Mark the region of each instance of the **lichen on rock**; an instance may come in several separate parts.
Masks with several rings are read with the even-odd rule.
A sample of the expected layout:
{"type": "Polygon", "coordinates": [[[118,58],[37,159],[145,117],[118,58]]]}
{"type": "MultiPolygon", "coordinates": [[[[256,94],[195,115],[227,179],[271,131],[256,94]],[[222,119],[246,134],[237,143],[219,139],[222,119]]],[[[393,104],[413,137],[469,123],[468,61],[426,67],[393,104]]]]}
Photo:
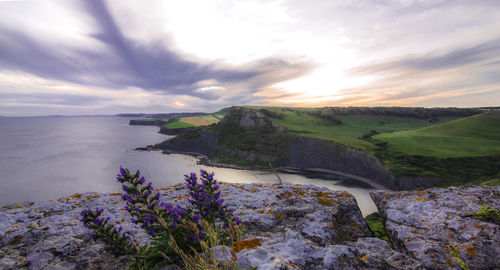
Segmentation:
{"type": "Polygon", "coordinates": [[[390,239],[395,249],[421,261],[426,269],[462,269],[460,261],[467,265],[469,269],[500,269],[500,261],[497,257],[500,253],[500,225],[475,218],[474,213],[480,210],[480,207],[490,206],[500,210],[500,187],[485,187],[464,187],[436,188],[420,191],[397,192],[385,191],[373,191],[371,195],[380,212],[390,239]]]}

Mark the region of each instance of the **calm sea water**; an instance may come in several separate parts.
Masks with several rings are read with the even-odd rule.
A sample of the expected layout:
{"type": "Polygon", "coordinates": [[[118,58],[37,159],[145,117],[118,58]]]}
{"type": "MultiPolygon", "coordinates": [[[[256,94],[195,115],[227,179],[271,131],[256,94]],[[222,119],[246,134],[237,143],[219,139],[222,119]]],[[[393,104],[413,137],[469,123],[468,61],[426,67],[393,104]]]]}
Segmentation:
{"type": "MultiPolygon", "coordinates": [[[[203,168],[215,172],[216,179],[221,181],[250,183],[257,182],[275,182],[277,177],[272,173],[268,172],[209,167],[198,164],[197,158],[190,156],[177,154],[167,155],[154,151],[148,152],[132,150],[138,147],[158,143],[170,137],[157,133],[158,127],[128,125],[130,118],[107,116],[91,117],[8,117],[0,118],[0,206],[26,201],[39,201],[59,198],[64,195],[93,191],[98,192],[120,192],[120,186],[115,180],[120,164],[132,170],[140,169],[142,174],[155,185],[170,185],[183,182],[183,175],[203,168]]],[[[370,189],[354,182],[329,175],[304,175],[280,173],[280,177],[286,182],[317,185],[336,190],[346,190],[355,196],[361,209],[365,215],[377,210],[368,194],[370,189]]]]}

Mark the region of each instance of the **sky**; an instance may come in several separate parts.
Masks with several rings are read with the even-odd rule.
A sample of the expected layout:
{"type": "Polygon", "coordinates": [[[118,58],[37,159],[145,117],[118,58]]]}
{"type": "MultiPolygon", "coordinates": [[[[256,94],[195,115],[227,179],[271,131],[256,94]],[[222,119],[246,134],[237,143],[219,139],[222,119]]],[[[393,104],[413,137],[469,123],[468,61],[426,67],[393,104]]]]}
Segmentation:
{"type": "Polygon", "coordinates": [[[9,116],[185,112],[194,111],[213,112],[225,107],[236,105],[295,106],[309,107],[330,106],[404,106],[427,107],[471,107],[500,105],[500,1],[420,0],[310,0],[264,0],[240,1],[230,0],[192,1],[147,0],[137,1],[60,0],[46,1],[0,0],[0,115],[9,116]]]}

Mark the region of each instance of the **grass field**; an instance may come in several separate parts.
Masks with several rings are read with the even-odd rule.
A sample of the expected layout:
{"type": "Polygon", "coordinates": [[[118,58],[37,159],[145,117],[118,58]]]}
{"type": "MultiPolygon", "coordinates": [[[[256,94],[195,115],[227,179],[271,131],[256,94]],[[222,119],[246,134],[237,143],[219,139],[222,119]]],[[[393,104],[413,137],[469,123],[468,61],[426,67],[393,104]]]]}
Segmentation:
{"type": "Polygon", "coordinates": [[[387,150],[390,152],[399,152],[411,155],[416,155],[436,157],[441,158],[458,157],[479,156],[496,155],[500,154],[500,110],[488,112],[478,115],[468,117],[445,123],[430,126],[413,130],[389,133],[373,136],[373,139],[387,143],[387,150]]]}
{"type": "Polygon", "coordinates": [[[218,115],[213,115],[209,114],[211,115],[196,116],[192,117],[183,117],[178,120],[181,122],[191,124],[194,126],[204,126],[216,123],[220,121],[220,119],[224,116],[218,115]]]}
{"type": "Polygon", "coordinates": [[[195,127],[195,125],[188,123],[177,121],[178,122],[174,122],[167,124],[166,124],[162,127],[173,130],[174,129],[186,128],[191,127],[195,127]]]}
{"type": "MultiPolygon", "coordinates": [[[[287,133],[337,142],[374,154],[391,172],[395,176],[439,177],[444,180],[438,185],[486,184],[497,185],[500,173],[500,111],[491,111],[484,113],[478,110],[473,117],[456,108],[446,109],[392,108],[343,108],[337,109],[321,108],[248,107],[257,110],[284,128],[287,133]]],[[[276,155],[286,143],[280,133],[266,134],[266,141],[262,141],[263,134],[249,130],[230,129],[230,125],[221,127],[215,126],[205,127],[211,131],[225,133],[225,140],[220,142],[226,149],[252,151],[271,156],[276,155]]],[[[220,162],[256,167],[253,163],[243,164],[242,157],[218,157],[220,162]]]]}
{"type": "MultiPolygon", "coordinates": [[[[335,116],[336,119],[343,123],[339,125],[332,124],[330,120],[319,117],[310,113],[315,109],[307,108],[299,108],[287,109],[266,107],[266,109],[282,116],[279,118],[272,118],[273,121],[284,127],[290,132],[298,135],[323,139],[338,142],[356,148],[372,152],[378,147],[368,140],[360,139],[365,135],[374,132],[380,133],[411,130],[429,126],[435,124],[423,119],[406,117],[375,115],[359,115],[335,116]]],[[[456,119],[449,117],[438,118],[438,122],[444,122],[456,119]]]]}
{"type": "MultiPolygon", "coordinates": [[[[163,127],[171,130],[176,129],[210,125],[218,122],[225,116],[222,114],[210,114],[208,115],[196,116],[176,118],[168,118],[160,119],[164,123],[163,127]]],[[[158,119],[141,119],[137,121],[149,122],[158,121],[158,119]]]]}

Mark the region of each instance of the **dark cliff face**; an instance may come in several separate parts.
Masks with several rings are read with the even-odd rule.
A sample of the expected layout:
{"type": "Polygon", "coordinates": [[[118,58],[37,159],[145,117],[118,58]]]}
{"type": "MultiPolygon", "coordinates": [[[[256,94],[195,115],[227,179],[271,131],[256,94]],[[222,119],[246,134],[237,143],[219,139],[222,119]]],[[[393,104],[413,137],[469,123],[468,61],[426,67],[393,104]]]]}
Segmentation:
{"type": "Polygon", "coordinates": [[[296,136],[288,146],[288,150],[290,157],[287,165],[302,168],[323,168],[351,174],[367,178],[388,188],[392,189],[396,188],[394,179],[381,162],[378,161],[375,156],[369,154],[349,147],[342,144],[311,138],[296,136]]]}
{"type": "Polygon", "coordinates": [[[191,129],[186,132],[176,137],[158,144],[156,148],[162,149],[180,152],[197,153],[205,155],[209,157],[213,157],[217,149],[217,141],[218,135],[215,133],[199,129],[191,129]]]}
{"type": "Polygon", "coordinates": [[[154,126],[161,126],[165,123],[161,120],[146,121],[142,120],[136,120],[132,119],[134,120],[130,120],[129,125],[137,125],[154,126]]]}
{"type": "Polygon", "coordinates": [[[286,133],[283,128],[273,122],[258,110],[240,107],[233,107],[229,112],[226,117],[213,128],[209,130],[198,129],[190,130],[170,140],[159,144],[157,148],[180,152],[200,153],[217,162],[268,168],[268,162],[272,162],[274,167],[318,168],[336,171],[357,176],[368,179],[389,189],[398,190],[410,189],[418,187],[427,187],[439,182],[439,178],[432,179],[428,178],[404,176],[395,178],[390,172],[375,156],[339,143],[312,138],[298,136],[286,133]]]}

